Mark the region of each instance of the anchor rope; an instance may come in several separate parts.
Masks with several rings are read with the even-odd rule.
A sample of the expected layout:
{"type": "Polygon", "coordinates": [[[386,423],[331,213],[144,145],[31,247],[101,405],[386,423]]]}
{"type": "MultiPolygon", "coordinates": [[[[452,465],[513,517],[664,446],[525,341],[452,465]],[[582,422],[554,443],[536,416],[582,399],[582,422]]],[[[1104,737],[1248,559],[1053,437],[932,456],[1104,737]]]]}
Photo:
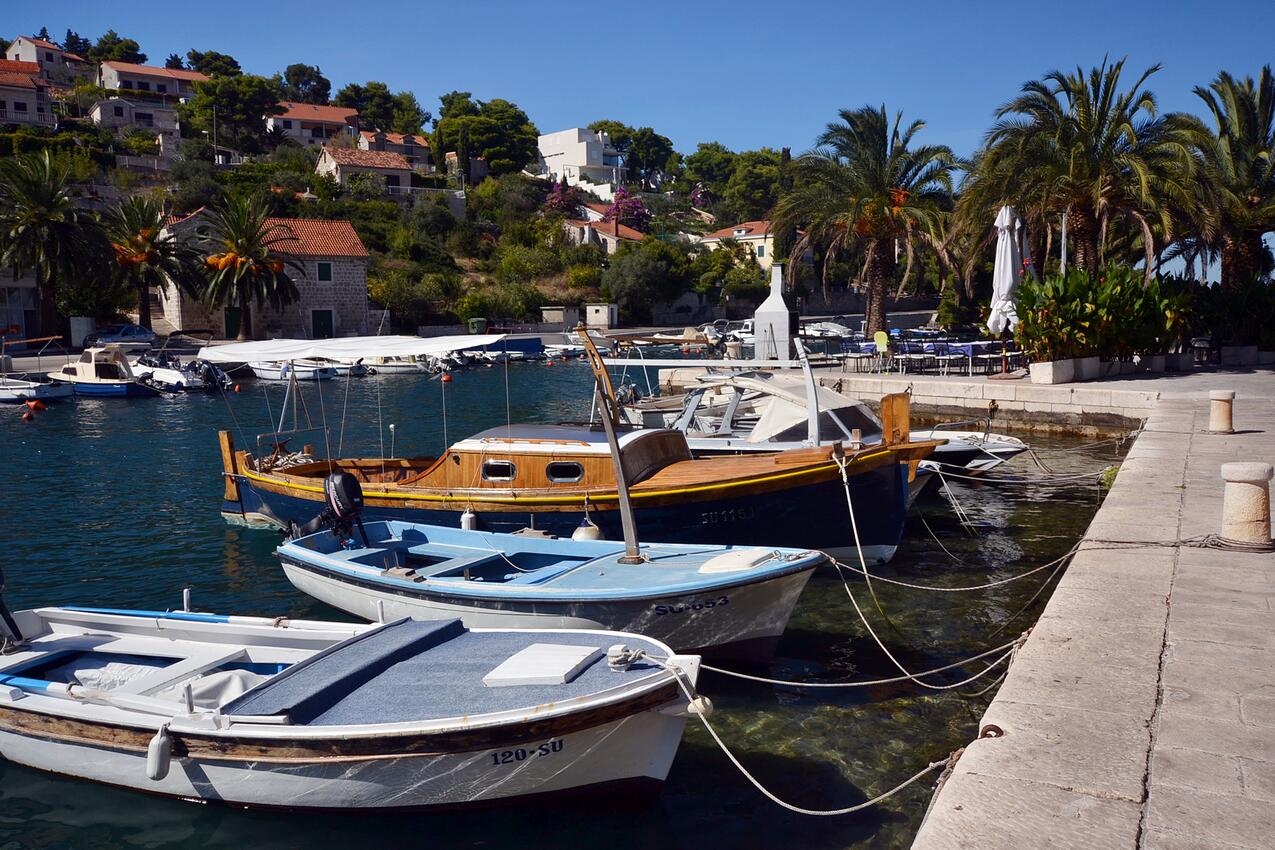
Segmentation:
{"type": "MultiPolygon", "coordinates": [[[[808,682],[785,680],[759,676],[725,669],[702,663],[701,668],[709,671],[744,680],[779,686],[796,688],[829,689],[876,686],[910,681],[910,676],[902,676],[873,680],[865,680],[846,682],[808,682]]],[[[991,662],[991,667],[997,666],[1003,661],[1009,658],[1017,641],[1013,641],[960,661],[914,674],[912,676],[926,676],[958,668],[998,653],[1004,653],[991,662]]],[[[969,680],[956,684],[964,684],[985,675],[986,669],[969,680]]]]}

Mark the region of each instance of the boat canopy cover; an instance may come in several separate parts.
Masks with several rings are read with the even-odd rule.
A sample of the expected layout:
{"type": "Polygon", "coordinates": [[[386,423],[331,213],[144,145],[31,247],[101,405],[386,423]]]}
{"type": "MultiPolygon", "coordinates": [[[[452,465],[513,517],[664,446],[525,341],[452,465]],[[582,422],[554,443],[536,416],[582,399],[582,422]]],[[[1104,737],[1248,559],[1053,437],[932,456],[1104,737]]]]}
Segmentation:
{"type": "Polygon", "coordinates": [[[347,337],[317,340],[291,339],[266,340],[202,347],[197,357],[210,361],[225,363],[270,362],[317,358],[344,361],[372,358],[398,357],[411,358],[424,355],[439,355],[456,351],[492,345],[504,339],[504,334],[456,335],[426,338],[400,335],[347,337]]]}
{"type": "MultiPolygon", "coordinates": [[[[760,443],[806,439],[807,434],[810,385],[805,376],[771,373],[753,373],[714,380],[711,376],[703,381],[707,384],[729,386],[760,393],[763,399],[758,406],[765,405],[757,423],[747,437],[747,442],[760,443]]],[[[867,406],[855,399],[821,385],[815,385],[814,390],[820,413],[820,440],[842,440],[850,438],[828,415],[833,412],[846,429],[859,428],[865,439],[881,432],[881,423],[867,406]]]]}

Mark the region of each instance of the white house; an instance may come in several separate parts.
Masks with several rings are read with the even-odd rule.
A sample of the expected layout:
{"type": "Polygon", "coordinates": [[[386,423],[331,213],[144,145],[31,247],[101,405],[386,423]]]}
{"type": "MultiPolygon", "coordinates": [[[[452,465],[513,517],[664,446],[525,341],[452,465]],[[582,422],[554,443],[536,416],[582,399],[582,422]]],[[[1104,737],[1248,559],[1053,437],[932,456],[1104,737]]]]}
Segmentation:
{"type": "Polygon", "coordinates": [[[280,129],[299,144],[313,146],[323,146],[330,139],[341,134],[352,136],[358,131],[358,113],[356,109],[333,106],[285,101],[277,104],[283,112],[267,117],[266,124],[269,130],[280,129]]]}
{"type": "Polygon", "coordinates": [[[385,151],[368,151],[355,148],[344,148],[324,146],[316,166],[316,173],[333,177],[340,185],[346,185],[353,175],[367,173],[383,177],[388,195],[410,194],[412,167],[401,154],[385,151]]]}
{"type": "Polygon", "coordinates": [[[613,200],[615,188],[625,181],[626,171],[622,154],[614,148],[607,133],[593,131],[583,128],[572,128],[539,136],[538,144],[542,174],[557,182],[565,178],[568,185],[580,187],[606,200],[613,200]]]}
{"type": "Polygon", "coordinates": [[[413,134],[392,133],[381,131],[364,131],[359,134],[358,147],[363,151],[386,151],[401,154],[414,169],[421,169],[428,173],[436,170],[431,160],[429,140],[423,135],[413,134]]]}
{"type": "MultiPolygon", "coordinates": [[[[267,219],[267,226],[284,225],[294,237],[285,239],[277,247],[296,257],[302,273],[289,266],[300,295],[299,300],[280,309],[252,307],[253,330],[257,337],[323,338],[367,334],[369,323],[367,280],[368,251],[348,220],[267,219]]],[[[225,307],[210,312],[200,301],[181,294],[176,286],[170,286],[160,295],[163,318],[176,328],[208,328],[218,336],[232,337],[238,334],[239,312],[237,308],[225,307]]],[[[189,238],[198,237],[204,224],[201,210],[186,217],[170,221],[166,231],[189,238]]]]}
{"type": "Polygon", "coordinates": [[[715,250],[726,240],[731,240],[747,248],[758,264],[764,270],[769,270],[773,262],[774,240],[770,220],[761,220],[740,223],[709,234],[700,239],[700,243],[710,250],[715,250]]]}
{"type": "Polygon", "coordinates": [[[13,60],[0,60],[0,125],[11,124],[39,125],[50,126],[54,124],[53,103],[50,97],[50,83],[40,76],[40,68],[36,63],[13,60]]]}
{"type": "Polygon", "coordinates": [[[207,75],[194,71],[113,61],[101,62],[98,74],[99,86],[110,91],[127,92],[126,97],[135,100],[141,99],[160,102],[173,107],[179,99],[190,97],[194,94],[194,84],[210,79],[207,75]]]}
{"type": "Polygon", "coordinates": [[[94,68],[86,59],[64,50],[56,44],[30,36],[17,36],[4,52],[4,59],[37,64],[41,78],[55,86],[68,87],[80,82],[92,82],[94,75],[94,68]]]}

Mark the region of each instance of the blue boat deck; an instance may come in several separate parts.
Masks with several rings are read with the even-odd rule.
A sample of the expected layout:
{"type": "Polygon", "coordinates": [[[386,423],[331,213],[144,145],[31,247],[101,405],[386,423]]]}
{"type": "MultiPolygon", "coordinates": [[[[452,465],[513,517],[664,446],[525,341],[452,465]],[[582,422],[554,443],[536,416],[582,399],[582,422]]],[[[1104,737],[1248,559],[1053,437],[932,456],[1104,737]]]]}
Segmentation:
{"type": "Polygon", "coordinates": [[[669,594],[695,593],[742,583],[752,583],[814,568],[824,560],[819,552],[752,547],[645,544],[640,549],[646,560],[639,564],[618,563],[625,547],[619,542],[541,538],[393,522],[379,522],[366,525],[370,546],[346,549],[327,531],[286,543],[278,549],[281,557],[366,581],[462,596],[511,598],[527,596],[580,599],[634,599],[669,594]],[[724,555],[734,564],[710,563],[724,555]]]}

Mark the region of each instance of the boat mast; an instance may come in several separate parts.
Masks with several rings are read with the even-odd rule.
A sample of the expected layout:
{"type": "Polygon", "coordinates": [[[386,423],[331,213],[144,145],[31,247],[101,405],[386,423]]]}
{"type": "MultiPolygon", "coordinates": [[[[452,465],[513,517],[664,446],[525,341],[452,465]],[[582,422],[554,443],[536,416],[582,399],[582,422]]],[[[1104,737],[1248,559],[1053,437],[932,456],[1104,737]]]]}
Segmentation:
{"type": "Polygon", "coordinates": [[[582,339],[590,365],[594,374],[601,418],[614,466],[620,514],[626,551],[618,563],[631,564],[642,563],[644,559],[640,554],[631,502],[616,433],[616,423],[619,419],[620,412],[610,377],[599,353],[584,325],[580,324],[576,328],[582,339]]]}

